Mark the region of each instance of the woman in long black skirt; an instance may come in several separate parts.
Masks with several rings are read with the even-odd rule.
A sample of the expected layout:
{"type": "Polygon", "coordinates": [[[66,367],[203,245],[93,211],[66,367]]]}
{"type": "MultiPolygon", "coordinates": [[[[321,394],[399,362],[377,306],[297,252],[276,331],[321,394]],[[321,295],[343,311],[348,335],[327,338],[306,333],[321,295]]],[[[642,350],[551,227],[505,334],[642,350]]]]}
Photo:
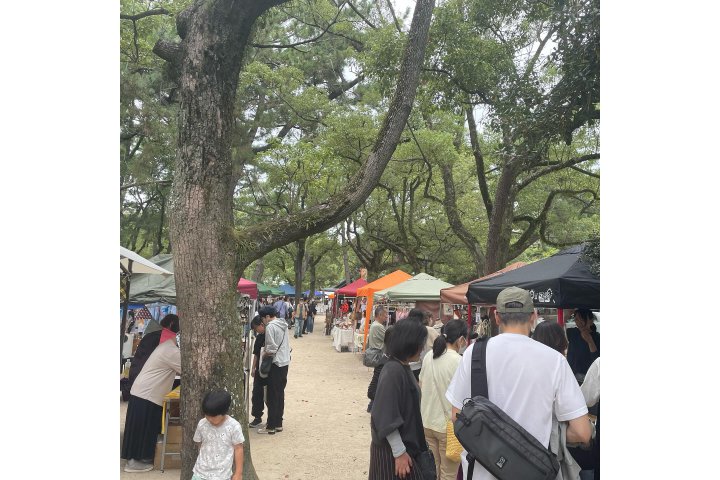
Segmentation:
{"type": "Polygon", "coordinates": [[[386,346],[390,358],[383,368],[379,379],[371,412],[371,432],[372,438],[370,454],[369,480],[422,480],[422,475],[416,464],[416,459],[420,453],[427,450],[420,410],[420,388],[407,363],[418,360],[424,346],[428,331],[416,320],[406,319],[396,324],[386,346]]]}

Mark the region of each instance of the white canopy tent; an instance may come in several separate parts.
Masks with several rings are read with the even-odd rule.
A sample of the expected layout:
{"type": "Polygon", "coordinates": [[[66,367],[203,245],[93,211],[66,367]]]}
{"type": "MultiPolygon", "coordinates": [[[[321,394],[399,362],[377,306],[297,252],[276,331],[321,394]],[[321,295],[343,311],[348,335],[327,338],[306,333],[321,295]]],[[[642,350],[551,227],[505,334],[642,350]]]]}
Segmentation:
{"type": "Polygon", "coordinates": [[[173,273],[157,265],[134,252],[120,246],[120,260],[121,266],[131,274],[136,273],[164,274],[173,275],[173,273]]]}
{"type": "Polygon", "coordinates": [[[130,281],[133,273],[143,273],[154,274],[173,275],[173,273],[157,265],[134,252],[120,246],[120,265],[121,275],[125,280],[125,298],[123,304],[123,311],[120,334],[120,367],[122,370],[123,356],[122,352],[124,342],[130,291],[130,281]]]}

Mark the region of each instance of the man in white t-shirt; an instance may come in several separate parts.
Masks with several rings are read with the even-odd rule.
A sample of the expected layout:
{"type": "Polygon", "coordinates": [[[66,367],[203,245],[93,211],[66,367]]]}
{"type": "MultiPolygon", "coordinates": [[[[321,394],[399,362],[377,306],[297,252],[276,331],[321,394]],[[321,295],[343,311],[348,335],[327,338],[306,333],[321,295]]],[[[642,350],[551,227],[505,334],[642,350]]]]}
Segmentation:
{"type": "MultiPolygon", "coordinates": [[[[501,334],[488,340],[486,355],[488,391],[489,399],[522,426],[542,444],[548,447],[554,412],[559,421],[568,421],[567,443],[588,443],[591,437],[591,429],[584,398],[566,359],[562,354],[529,337],[530,330],[537,317],[529,291],[511,286],[498,294],[495,320],[500,328],[501,334]]],[[[473,344],[467,349],[446,393],[446,397],[453,406],[452,417],[454,421],[465,400],[471,397],[471,365],[473,344]]],[[[472,480],[489,480],[495,478],[476,461],[472,480]]],[[[463,472],[469,471],[465,452],[461,455],[463,472]]]]}

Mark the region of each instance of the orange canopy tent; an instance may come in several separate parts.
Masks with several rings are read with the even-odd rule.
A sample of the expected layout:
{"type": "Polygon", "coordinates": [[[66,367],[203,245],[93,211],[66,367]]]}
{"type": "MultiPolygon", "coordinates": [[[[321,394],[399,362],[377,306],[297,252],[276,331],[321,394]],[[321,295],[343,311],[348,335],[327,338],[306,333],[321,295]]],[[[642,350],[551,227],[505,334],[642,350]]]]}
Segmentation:
{"type": "Polygon", "coordinates": [[[371,314],[372,310],[374,293],[404,282],[412,277],[411,275],[401,270],[397,270],[372,282],[358,289],[356,293],[358,297],[362,296],[367,297],[363,346],[363,352],[366,346],[371,314]]]}

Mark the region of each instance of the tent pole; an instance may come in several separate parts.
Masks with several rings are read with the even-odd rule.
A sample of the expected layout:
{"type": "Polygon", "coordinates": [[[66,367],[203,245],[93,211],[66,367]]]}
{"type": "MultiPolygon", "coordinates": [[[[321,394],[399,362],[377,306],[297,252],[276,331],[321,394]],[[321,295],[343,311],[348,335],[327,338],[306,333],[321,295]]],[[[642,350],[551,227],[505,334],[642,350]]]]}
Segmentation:
{"type": "Polygon", "coordinates": [[[468,327],[468,334],[467,338],[468,344],[470,340],[470,336],[473,334],[472,330],[471,309],[471,305],[469,301],[468,302],[468,315],[467,319],[468,327]]]}
{"type": "Polygon", "coordinates": [[[369,328],[370,318],[372,314],[371,309],[372,311],[374,292],[369,292],[367,297],[367,301],[364,331],[363,347],[362,351],[364,352],[366,350],[367,340],[369,328]]]}
{"type": "Polygon", "coordinates": [[[558,308],[557,311],[557,316],[558,324],[564,327],[565,327],[564,314],[564,309],[562,308],[558,308]]]}
{"type": "Polygon", "coordinates": [[[130,280],[133,261],[128,258],[128,267],[126,270],[122,264],[120,265],[125,275],[125,296],[121,323],[120,336],[120,371],[122,374],[123,366],[123,350],[127,318],[129,303],[129,296],[130,280]]]}

